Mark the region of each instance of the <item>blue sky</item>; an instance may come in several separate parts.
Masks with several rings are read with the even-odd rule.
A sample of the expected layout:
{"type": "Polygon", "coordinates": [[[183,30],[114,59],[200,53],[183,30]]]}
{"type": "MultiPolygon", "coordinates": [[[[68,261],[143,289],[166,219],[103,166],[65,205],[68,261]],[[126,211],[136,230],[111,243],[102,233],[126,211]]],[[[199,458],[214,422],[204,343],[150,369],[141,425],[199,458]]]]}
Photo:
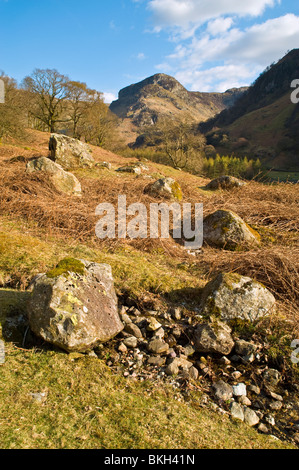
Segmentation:
{"type": "Polygon", "coordinates": [[[197,91],[224,91],[228,88],[250,84],[270,63],[278,60],[289,50],[299,47],[299,0],[130,0],[0,0],[0,69],[19,82],[36,68],[53,68],[75,80],[81,81],[105,94],[107,102],[116,97],[120,89],[158,72],[168,73],[178,79],[187,89],[197,91]]]}

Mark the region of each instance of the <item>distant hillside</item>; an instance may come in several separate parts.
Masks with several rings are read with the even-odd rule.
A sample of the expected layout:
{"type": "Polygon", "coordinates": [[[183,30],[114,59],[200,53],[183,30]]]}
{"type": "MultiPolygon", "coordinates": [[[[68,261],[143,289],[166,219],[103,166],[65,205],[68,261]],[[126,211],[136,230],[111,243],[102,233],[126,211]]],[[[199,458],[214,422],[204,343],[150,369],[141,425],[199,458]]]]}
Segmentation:
{"type": "Polygon", "coordinates": [[[219,115],[206,122],[202,122],[199,127],[200,131],[205,133],[209,144],[213,145],[219,153],[229,153],[234,152],[252,157],[259,157],[267,167],[279,170],[291,170],[295,171],[299,169],[299,105],[293,104],[290,98],[292,90],[290,86],[292,81],[299,78],[299,49],[294,49],[277,63],[268,67],[248,90],[239,97],[230,109],[223,110],[219,115]]]}
{"type": "Polygon", "coordinates": [[[248,88],[234,89],[229,90],[224,93],[211,93],[191,92],[187,90],[174,78],[165,74],[156,74],[136,84],[131,85],[123,89],[119,93],[119,99],[110,104],[110,110],[120,118],[122,118],[121,129],[125,138],[128,142],[133,142],[137,135],[138,130],[143,127],[154,124],[161,118],[170,118],[175,121],[186,121],[192,123],[196,123],[207,120],[233,104],[244,92],[248,88]]]}

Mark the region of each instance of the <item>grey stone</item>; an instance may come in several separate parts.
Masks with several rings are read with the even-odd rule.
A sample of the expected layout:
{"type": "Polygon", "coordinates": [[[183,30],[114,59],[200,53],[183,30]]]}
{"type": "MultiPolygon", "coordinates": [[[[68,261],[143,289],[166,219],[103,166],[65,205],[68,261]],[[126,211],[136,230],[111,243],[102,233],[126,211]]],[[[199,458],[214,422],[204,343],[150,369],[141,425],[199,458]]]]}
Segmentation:
{"type": "Polygon", "coordinates": [[[252,322],[265,317],[271,313],[275,307],[275,299],[271,292],[261,284],[247,277],[241,276],[235,273],[222,273],[206,285],[203,290],[199,307],[204,315],[219,315],[221,319],[227,321],[236,318],[238,318],[252,322]]]}
{"type": "Polygon", "coordinates": [[[257,246],[260,244],[260,235],[252,229],[244,220],[232,211],[219,210],[214,213],[207,216],[203,222],[203,241],[209,245],[234,251],[257,246]]]}
{"type": "Polygon", "coordinates": [[[49,149],[51,153],[51,159],[55,162],[59,164],[65,169],[72,169],[86,167],[91,168],[95,162],[92,156],[91,149],[87,144],[80,141],[76,139],[71,138],[61,134],[51,134],[49,145],[49,149]]]}
{"type": "Polygon", "coordinates": [[[133,348],[133,349],[137,347],[138,343],[138,341],[136,337],[134,336],[130,336],[132,337],[125,338],[123,341],[124,345],[128,348],[133,348]]]}
{"type": "Polygon", "coordinates": [[[169,199],[173,198],[178,200],[182,200],[182,191],[179,184],[175,180],[171,178],[161,178],[155,182],[148,184],[144,190],[145,193],[150,195],[154,197],[165,197],[169,199]]]}
{"type": "Polygon", "coordinates": [[[57,265],[57,274],[63,269],[63,273],[55,275],[55,270],[51,273],[45,274],[36,281],[28,304],[28,314],[30,328],[35,334],[46,341],[70,352],[83,352],[95,348],[98,344],[107,342],[121,332],[123,327],[118,314],[117,301],[111,267],[106,264],[99,264],[83,260],[76,260],[78,270],[74,268],[75,272],[72,271],[72,260],[65,260],[57,265]]]}
{"type": "Polygon", "coordinates": [[[206,185],[206,189],[210,190],[214,190],[223,189],[228,190],[241,187],[246,185],[246,183],[232,176],[226,175],[224,175],[213,180],[209,183],[206,185]]]}
{"type": "Polygon", "coordinates": [[[236,397],[242,396],[246,396],[247,392],[246,389],[246,385],[243,383],[239,383],[238,385],[234,385],[233,388],[233,392],[234,396],[238,396],[236,397]]]}
{"type": "Polygon", "coordinates": [[[159,339],[154,339],[148,344],[148,348],[149,352],[156,354],[163,354],[167,353],[169,349],[169,345],[163,341],[159,339]]]}
{"type": "Polygon", "coordinates": [[[279,383],[281,379],[281,375],[279,371],[275,369],[271,369],[271,368],[264,371],[263,375],[263,379],[265,387],[270,390],[273,391],[273,389],[275,389],[279,383]]]}
{"type": "Polygon", "coordinates": [[[143,337],[142,333],[140,329],[137,325],[132,322],[130,323],[125,324],[124,330],[131,335],[132,335],[139,339],[142,339],[143,337]]]}
{"type": "Polygon", "coordinates": [[[81,185],[77,178],[73,174],[68,172],[64,170],[62,166],[45,157],[40,157],[35,159],[31,160],[27,163],[27,173],[32,174],[32,173],[41,172],[47,175],[50,181],[53,185],[57,191],[70,196],[76,196],[80,197],[82,194],[81,189],[81,185]]]}
{"type": "Polygon", "coordinates": [[[128,165],[121,167],[116,170],[117,172],[132,173],[138,175],[142,174],[141,173],[141,168],[136,165],[128,165]]]}
{"type": "Polygon", "coordinates": [[[230,400],[233,396],[233,391],[232,387],[228,384],[221,380],[217,381],[219,382],[214,383],[212,387],[214,391],[215,396],[218,400],[225,401],[230,400]]]}
{"type": "Polygon", "coordinates": [[[275,417],[274,419],[273,415],[269,414],[265,416],[264,419],[269,425],[274,426],[275,426],[276,422],[275,424],[275,417]]]}
{"type": "Polygon", "coordinates": [[[231,352],[234,346],[234,341],[231,335],[231,328],[226,324],[216,319],[213,323],[208,323],[198,324],[194,332],[193,338],[195,350],[198,352],[211,353],[217,353],[227,355],[231,352]]]}
{"type": "Polygon", "coordinates": [[[249,391],[255,394],[256,395],[260,395],[261,391],[259,387],[255,385],[251,384],[247,386],[248,391],[249,391]]]}
{"type": "Polygon", "coordinates": [[[111,163],[107,162],[103,161],[105,162],[97,162],[95,165],[96,167],[101,168],[105,168],[111,170],[112,166],[111,163]]]}
{"type": "Polygon", "coordinates": [[[148,331],[150,331],[154,332],[160,329],[162,325],[161,324],[156,318],[152,317],[151,317],[147,319],[148,323],[147,328],[148,331]]]}
{"type": "Polygon", "coordinates": [[[192,366],[193,367],[190,367],[189,371],[189,375],[191,379],[196,380],[198,379],[199,373],[198,369],[196,367],[192,366]]]}
{"type": "Polygon", "coordinates": [[[242,396],[238,396],[238,403],[242,404],[242,405],[250,407],[252,403],[250,399],[246,396],[244,395],[240,395],[242,396]]]}
{"type": "Polygon", "coordinates": [[[252,427],[258,424],[260,420],[258,416],[255,411],[247,407],[245,407],[244,412],[244,419],[245,423],[251,427],[252,427]]]}
{"type": "Polygon", "coordinates": [[[274,401],[270,403],[269,406],[270,409],[273,410],[277,411],[281,409],[282,407],[283,406],[281,401],[274,401]]]}
{"type": "Polygon", "coordinates": [[[162,340],[164,338],[165,334],[165,332],[163,328],[161,326],[159,329],[154,332],[154,337],[162,340]]]}
{"type": "Polygon", "coordinates": [[[151,356],[148,360],[148,364],[152,366],[161,367],[165,364],[166,360],[166,358],[165,357],[157,356],[151,356]]]}
{"type": "Polygon", "coordinates": [[[269,429],[268,428],[264,423],[260,423],[258,427],[258,429],[261,433],[266,434],[270,433],[269,432],[269,429]]]}
{"type": "Polygon", "coordinates": [[[125,344],[123,342],[119,345],[118,349],[121,353],[125,353],[127,352],[127,348],[125,344]]]}
{"type": "MultiPolygon", "coordinates": [[[[237,340],[235,344],[235,349],[237,354],[246,358],[246,357],[250,357],[250,356],[255,354],[257,350],[257,346],[255,344],[248,342],[244,340],[237,340]]],[[[253,361],[248,361],[251,362],[253,361]]]]}
{"type": "Polygon", "coordinates": [[[236,402],[232,402],[230,405],[230,412],[232,417],[241,421],[244,421],[244,413],[242,405],[236,402]]]}

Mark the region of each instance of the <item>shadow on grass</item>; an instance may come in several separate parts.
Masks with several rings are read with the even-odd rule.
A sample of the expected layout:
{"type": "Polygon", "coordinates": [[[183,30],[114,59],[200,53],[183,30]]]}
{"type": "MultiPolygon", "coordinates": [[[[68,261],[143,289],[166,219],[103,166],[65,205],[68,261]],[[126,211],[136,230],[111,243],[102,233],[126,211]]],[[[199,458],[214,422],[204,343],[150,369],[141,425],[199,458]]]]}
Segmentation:
{"type": "Polygon", "coordinates": [[[33,334],[29,327],[27,308],[28,301],[30,297],[30,292],[6,289],[0,289],[0,339],[2,337],[5,342],[9,342],[14,344],[18,347],[27,349],[31,349],[36,347],[44,349],[47,347],[44,342],[33,334]]]}
{"type": "Polygon", "coordinates": [[[181,289],[173,290],[167,293],[166,296],[168,300],[175,303],[180,303],[181,305],[182,301],[187,307],[191,307],[192,308],[199,304],[201,297],[202,292],[202,288],[190,288],[186,287],[181,289]]]}

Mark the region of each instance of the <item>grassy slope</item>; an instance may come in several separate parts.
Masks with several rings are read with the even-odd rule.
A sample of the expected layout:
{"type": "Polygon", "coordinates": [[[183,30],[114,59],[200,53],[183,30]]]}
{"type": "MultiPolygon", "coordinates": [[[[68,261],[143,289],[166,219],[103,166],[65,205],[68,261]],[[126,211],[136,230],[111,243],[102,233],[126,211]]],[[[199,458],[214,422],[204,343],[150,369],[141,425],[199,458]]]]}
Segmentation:
{"type": "MultiPolygon", "coordinates": [[[[192,392],[187,402],[181,401],[177,392],[160,384],[127,382],[123,377],[113,375],[101,361],[89,357],[69,355],[51,348],[22,351],[12,343],[6,342],[6,363],[0,367],[0,422],[1,426],[0,447],[5,448],[262,448],[287,448],[291,446],[267,436],[260,435],[256,431],[200,406],[200,392],[192,392]],[[30,393],[45,392],[47,400],[42,404],[33,401],[30,393]]],[[[68,255],[111,263],[118,293],[128,292],[132,295],[164,305],[166,300],[190,299],[190,287],[196,292],[223,263],[228,267],[233,263],[241,264],[234,269],[256,269],[256,277],[270,275],[266,269],[264,275],[259,265],[249,264],[245,254],[219,252],[208,247],[199,261],[189,256],[172,242],[107,244],[100,243],[83,227],[94,226],[94,218],[89,213],[101,199],[114,201],[117,193],[124,190],[129,200],[149,202],[140,190],[149,181],[132,176],[121,175],[105,170],[88,170],[76,173],[86,190],[81,202],[71,207],[72,211],[62,212],[61,204],[68,207],[68,201],[43,186],[43,181],[33,181],[24,176],[24,164],[5,165],[6,189],[1,199],[0,239],[0,281],[24,288],[35,274],[53,267],[61,257],[68,255]],[[34,195],[38,187],[38,198],[34,195]],[[52,198],[55,210],[51,207],[52,198]],[[28,188],[33,190],[27,195],[28,188]]],[[[258,188],[244,190],[242,197],[220,193],[214,195],[201,190],[204,180],[169,168],[149,163],[151,174],[177,177],[183,188],[186,201],[204,200],[207,211],[225,207],[234,209],[255,226],[261,226],[266,246],[262,250],[280,257],[280,245],[289,246],[292,263],[296,265],[296,241],[293,229],[296,222],[298,202],[290,187],[282,186],[279,194],[267,187],[254,206],[251,194],[258,188]],[[294,208],[293,219],[284,222],[286,201],[289,209],[294,208]],[[266,216],[270,219],[271,228],[261,225],[266,216]]],[[[48,134],[32,133],[32,142],[26,143],[26,148],[14,145],[0,147],[0,156],[2,160],[19,155],[47,154],[48,134]]],[[[15,305],[22,309],[25,292],[2,289],[0,293],[0,323],[4,322],[7,312],[15,305]]],[[[125,159],[98,149],[94,149],[96,160],[110,160],[116,169],[125,159]]],[[[272,280],[278,291],[283,284],[283,280],[278,276],[272,280]]],[[[287,297],[280,300],[287,306],[287,297]]],[[[286,293],[291,297],[291,290],[286,293]]],[[[285,266],[289,268],[286,258],[285,266]]]]}
{"type": "MultiPolygon", "coordinates": [[[[285,125],[286,121],[291,117],[294,110],[294,106],[290,101],[290,94],[288,93],[273,103],[260,109],[250,112],[239,118],[233,123],[222,130],[228,132],[232,143],[230,149],[249,157],[253,155],[261,157],[265,165],[269,168],[285,169],[298,167],[298,162],[294,158],[291,162],[285,143],[289,132],[285,125]],[[237,142],[240,138],[244,138],[248,140],[248,144],[238,148],[237,142]],[[263,159],[264,152],[266,151],[268,156],[263,159]]],[[[228,149],[219,147],[217,150],[225,155],[228,149]]]]}

